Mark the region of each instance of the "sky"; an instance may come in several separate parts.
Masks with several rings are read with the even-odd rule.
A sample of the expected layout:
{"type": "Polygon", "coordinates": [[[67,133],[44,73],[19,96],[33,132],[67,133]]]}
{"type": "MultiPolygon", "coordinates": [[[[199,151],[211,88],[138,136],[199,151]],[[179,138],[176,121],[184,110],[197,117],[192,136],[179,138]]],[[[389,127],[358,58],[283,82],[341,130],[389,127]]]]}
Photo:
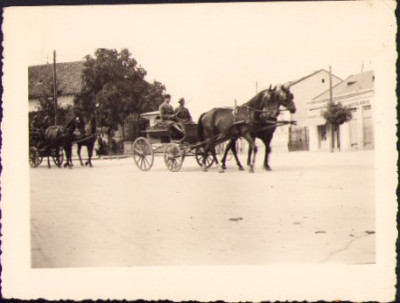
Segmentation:
{"type": "Polygon", "coordinates": [[[342,2],[303,2],[184,4],[82,6],[13,7],[5,9],[5,40],[6,52],[20,53],[27,66],[45,64],[53,60],[53,50],[57,55],[57,62],[82,61],[86,55],[93,55],[96,48],[128,49],[141,66],[148,72],[146,79],[150,81],[156,80],[166,84],[167,92],[172,95],[172,105],[176,106],[179,98],[184,97],[194,117],[216,106],[232,106],[236,99],[238,104],[246,102],[260,90],[269,86],[296,80],[317,70],[331,67],[334,74],[344,79],[349,75],[376,68],[376,63],[386,47],[392,45],[392,36],[386,34],[396,25],[386,21],[393,11],[394,3],[389,1],[346,1],[342,2]]]}

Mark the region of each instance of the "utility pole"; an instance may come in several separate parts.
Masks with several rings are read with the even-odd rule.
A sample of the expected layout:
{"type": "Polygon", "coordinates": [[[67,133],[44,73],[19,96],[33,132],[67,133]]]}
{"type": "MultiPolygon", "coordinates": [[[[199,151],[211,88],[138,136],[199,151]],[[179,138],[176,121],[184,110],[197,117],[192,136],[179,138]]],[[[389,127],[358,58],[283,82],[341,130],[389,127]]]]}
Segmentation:
{"type": "MultiPolygon", "coordinates": [[[[329,94],[330,98],[329,102],[333,103],[333,99],[332,84],[332,73],[331,66],[329,66],[329,94]]],[[[334,132],[335,132],[334,126],[335,125],[331,124],[331,152],[335,151],[334,150],[334,146],[335,136],[334,132]]]]}
{"type": "Polygon", "coordinates": [[[329,88],[330,94],[330,102],[333,102],[332,86],[332,73],[331,66],[329,66],[329,84],[330,90],[329,88]]]}
{"type": "Polygon", "coordinates": [[[57,86],[56,69],[56,52],[54,49],[53,56],[53,85],[54,89],[53,91],[54,107],[54,125],[57,125],[57,86]]]}

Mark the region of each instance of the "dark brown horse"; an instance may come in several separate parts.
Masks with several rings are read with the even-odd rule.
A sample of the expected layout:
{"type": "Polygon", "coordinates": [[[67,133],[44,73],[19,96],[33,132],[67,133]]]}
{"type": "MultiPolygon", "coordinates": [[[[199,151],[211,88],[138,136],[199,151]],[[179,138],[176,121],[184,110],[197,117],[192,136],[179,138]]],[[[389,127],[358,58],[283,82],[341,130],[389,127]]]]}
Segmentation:
{"type": "Polygon", "coordinates": [[[82,160],[80,152],[82,146],[86,146],[87,148],[88,159],[85,163],[85,165],[91,167],[93,166],[91,162],[92,157],[93,153],[94,145],[96,141],[97,138],[96,119],[94,115],[89,119],[84,119],[88,121],[86,122],[85,123],[84,132],[82,135],[82,137],[77,139],[77,151],[79,158],[81,166],[85,166],[82,160]]]}
{"type": "MultiPolygon", "coordinates": [[[[295,113],[296,109],[293,99],[293,95],[290,91],[290,89],[282,85],[277,88],[269,89],[276,106],[277,106],[277,111],[270,111],[270,113],[265,120],[259,122],[253,125],[253,128],[251,132],[254,139],[258,138],[262,140],[265,146],[264,167],[267,170],[271,170],[268,159],[271,151],[270,143],[271,143],[275,130],[278,124],[279,108],[281,106],[285,107],[291,113],[295,113]]],[[[223,169],[226,169],[225,163],[227,155],[229,150],[231,150],[235,158],[237,164],[240,170],[244,170],[237,156],[236,146],[236,142],[237,138],[232,138],[226,147],[224,155],[221,161],[223,169]]],[[[249,163],[251,154],[250,147],[249,149],[248,158],[247,162],[249,163]]]]}
{"type": "MultiPolygon", "coordinates": [[[[66,156],[66,162],[63,167],[72,167],[72,148],[73,142],[76,138],[74,132],[77,128],[82,132],[84,127],[82,119],[76,115],[66,126],[51,126],[46,129],[45,134],[45,141],[48,148],[53,148],[57,150],[57,154],[59,149],[64,148],[66,156]]],[[[48,158],[48,167],[51,168],[49,157],[48,158]]]]}
{"type": "MultiPolygon", "coordinates": [[[[254,172],[255,157],[257,152],[257,148],[255,144],[255,138],[253,134],[254,125],[258,124],[266,118],[275,115],[279,110],[279,105],[272,90],[264,90],[258,94],[246,103],[233,109],[229,108],[215,108],[201,115],[198,122],[198,136],[200,141],[204,143],[203,171],[207,171],[205,163],[208,153],[212,153],[216,160],[215,149],[215,145],[224,141],[231,139],[236,139],[242,136],[249,144],[249,158],[248,164],[250,172],[254,172]]],[[[223,171],[221,166],[221,172],[223,171]]]]}

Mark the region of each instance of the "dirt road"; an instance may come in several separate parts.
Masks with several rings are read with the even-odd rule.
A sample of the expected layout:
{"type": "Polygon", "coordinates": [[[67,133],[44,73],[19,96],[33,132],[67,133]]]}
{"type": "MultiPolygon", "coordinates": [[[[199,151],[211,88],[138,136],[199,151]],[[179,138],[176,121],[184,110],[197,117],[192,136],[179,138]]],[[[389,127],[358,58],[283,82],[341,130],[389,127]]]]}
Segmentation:
{"type": "Polygon", "coordinates": [[[158,266],[163,265],[251,265],[293,263],[307,264],[314,263],[337,263],[346,264],[375,263],[374,151],[322,153],[305,152],[273,153],[270,161],[273,171],[267,172],[261,169],[261,155],[257,160],[258,165],[254,174],[238,171],[233,161],[229,162],[229,169],[222,175],[214,167],[204,174],[193,158],[186,158],[182,170],[177,173],[168,172],[161,158],[156,158],[154,167],[149,172],[142,172],[134,164],[131,158],[93,161],[94,168],[79,167],[77,160],[73,169],[47,169],[45,163],[30,171],[32,267],[158,266]]]}

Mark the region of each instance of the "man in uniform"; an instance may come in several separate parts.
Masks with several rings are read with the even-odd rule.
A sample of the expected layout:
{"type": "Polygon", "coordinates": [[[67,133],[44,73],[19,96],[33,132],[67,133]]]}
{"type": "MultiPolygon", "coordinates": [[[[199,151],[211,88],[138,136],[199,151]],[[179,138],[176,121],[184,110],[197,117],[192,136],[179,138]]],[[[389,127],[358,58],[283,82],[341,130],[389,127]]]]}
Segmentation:
{"type": "Polygon", "coordinates": [[[173,107],[169,104],[171,100],[171,96],[168,94],[164,96],[164,101],[159,107],[160,116],[162,123],[163,123],[167,124],[170,129],[172,129],[171,128],[179,133],[179,135],[183,135],[184,133],[183,128],[180,124],[176,123],[177,119],[174,113],[174,111],[173,107]]]}
{"type": "Polygon", "coordinates": [[[164,101],[159,107],[161,121],[173,121],[175,120],[173,107],[169,104],[171,100],[171,96],[168,94],[164,96],[164,101]]]}
{"type": "Polygon", "coordinates": [[[175,110],[175,115],[178,120],[179,121],[184,123],[185,122],[192,122],[192,118],[188,109],[184,106],[185,104],[185,100],[186,99],[182,98],[177,102],[180,104],[175,110]]]}

